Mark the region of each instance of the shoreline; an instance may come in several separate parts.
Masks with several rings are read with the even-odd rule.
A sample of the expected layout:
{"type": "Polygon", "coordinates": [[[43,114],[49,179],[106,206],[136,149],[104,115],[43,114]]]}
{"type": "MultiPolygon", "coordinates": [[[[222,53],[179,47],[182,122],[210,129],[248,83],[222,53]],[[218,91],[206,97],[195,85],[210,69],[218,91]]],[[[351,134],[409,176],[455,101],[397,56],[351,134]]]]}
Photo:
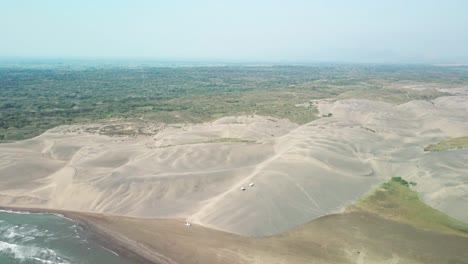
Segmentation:
{"type": "Polygon", "coordinates": [[[103,247],[116,253],[129,263],[170,264],[200,263],[215,264],[276,263],[301,264],[314,262],[322,264],[341,263],[360,263],[364,261],[362,252],[365,252],[366,263],[393,263],[395,255],[404,263],[445,263],[449,260],[462,264],[468,257],[468,237],[426,229],[386,218],[370,211],[354,211],[324,216],[280,234],[263,237],[246,237],[215,230],[199,225],[194,224],[188,227],[182,219],[150,219],[92,213],[40,208],[14,207],[0,206],[0,209],[22,212],[59,214],[74,221],[83,228],[91,240],[103,247]],[[433,241],[441,241],[447,246],[441,247],[433,241]]]}
{"type": "Polygon", "coordinates": [[[59,214],[74,221],[83,228],[91,240],[103,247],[116,253],[130,263],[141,264],[171,264],[194,263],[228,263],[237,264],[244,263],[256,255],[252,250],[258,243],[262,244],[258,249],[265,254],[269,255],[269,240],[250,237],[245,237],[230,233],[211,229],[203,226],[194,224],[186,227],[184,219],[154,219],[130,217],[87,212],[80,212],[54,209],[0,206],[0,209],[21,212],[59,214]]]}
{"type": "MultiPolygon", "coordinates": [[[[104,217],[115,217],[115,216],[96,213],[80,212],[54,209],[19,207],[0,206],[0,210],[8,211],[22,213],[26,213],[24,212],[35,214],[39,213],[46,214],[52,214],[63,217],[75,222],[82,227],[89,238],[105,249],[123,258],[130,263],[141,264],[163,264],[167,262],[160,262],[154,255],[159,253],[153,252],[146,247],[137,242],[132,240],[117,232],[108,229],[98,223],[97,219],[101,218],[105,221],[104,217]]],[[[161,255],[160,258],[165,257],[161,255]]]]}

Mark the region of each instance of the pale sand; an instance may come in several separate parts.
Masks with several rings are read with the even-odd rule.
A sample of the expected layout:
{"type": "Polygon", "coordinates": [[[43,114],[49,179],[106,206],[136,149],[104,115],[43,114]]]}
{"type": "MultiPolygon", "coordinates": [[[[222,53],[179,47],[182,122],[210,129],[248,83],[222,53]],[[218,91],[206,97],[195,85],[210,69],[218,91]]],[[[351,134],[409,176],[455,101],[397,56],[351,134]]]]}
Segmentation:
{"type": "Polygon", "coordinates": [[[428,154],[422,150],[428,145],[452,137],[466,136],[468,132],[468,96],[454,96],[439,98],[432,102],[416,101],[396,106],[385,103],[362,100],[324,101],[319,103],[319,110],[324,114],[333,113],[332,117],[320,119],[299,127],[287,121],[257,116],[225,117],[211,123],[162,127],[155,136],[141,136],[136,138],[112,137],[83,132],[80,125],[56,127],[33,139],[0,145],[0,206],[47,208],[148,218],[182,219],[201,226],[247,236],[265,236],[279,233],[309,221],[340,210],[391,177],[398,176],[417,183],[416,189],[428,204],[460,220],[468,222],[468,165],[468,149],[428,154]],[[240,138],[256,142],[208,142],[220,138],[240,138]]]}

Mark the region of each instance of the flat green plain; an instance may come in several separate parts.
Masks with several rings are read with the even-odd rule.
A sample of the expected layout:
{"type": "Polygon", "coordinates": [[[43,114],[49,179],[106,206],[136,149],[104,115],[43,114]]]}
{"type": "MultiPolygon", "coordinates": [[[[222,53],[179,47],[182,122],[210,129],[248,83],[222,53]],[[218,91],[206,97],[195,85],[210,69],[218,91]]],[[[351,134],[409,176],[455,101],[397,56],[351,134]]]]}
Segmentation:
{"type": "Polygon", "coordinates": [[[467,75],[468,67],[450,67],[390,65],[328,65],[306,66],[234,66],[192,67],[133,67],[111,66],[106,67],[84,66],[59,66],[40,68],[24,65],[16,67],[9,67],[0,65],[0,142],[27,139],[38,135],[49,129],[59,125],[91,122],[110,119],[142,119],[153,122],[178,123],[199,123],[230,115],[255,114],[280,118],[286,118],[298,124],[303,124],[318,118],[316,108],[309,106],[296,106],[315,99],[334,98],[343,99],[352,98],[384,101],[399,104],[413,100],[429,100],[449,94],[430,89],[422,90],[414,90],[403,88],[408,84],[431,85],[458,85],[468,83],[467,75]]]}

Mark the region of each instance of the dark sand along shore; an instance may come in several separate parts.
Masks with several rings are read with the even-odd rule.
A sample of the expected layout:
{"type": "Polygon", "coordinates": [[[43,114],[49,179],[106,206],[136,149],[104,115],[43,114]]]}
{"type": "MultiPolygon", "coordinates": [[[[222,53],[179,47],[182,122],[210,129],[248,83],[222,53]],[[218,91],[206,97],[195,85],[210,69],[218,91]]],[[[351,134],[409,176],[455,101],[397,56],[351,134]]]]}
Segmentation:
{"type": "Polygon", "coordinates": [[[144,264],[149,263],[159,263],[146,252],[144,247],[139,248],[137,243],[126,238],[106,228],[105,225],[101,225],[98,219],[106,221],[105,219],[113,216],[108,216],[106,217],[100,214],[92,213],[67,211],[65,210],[45,209],[41,208],[15,207],[8,207],[0,206],[0,210],[23,211],[34,213],[45,213],[58,214],[77,222],[87,233],[89,237],[105,248],[117,253],[120,256],[132,263],[144,264]]]}
{"type": "Polygon", "coordinates": [[[188,263],[359,263],[363,261],[371,263],[382,263],[388,261],[392,263],[467,263],[468,255],[468,238],[417,229],[408,225],[385,219],[374,214],[363,212],[357,212],[331,215],[320,218],[281,234],[262,238],[246,237],[214,230],[197,225],[185,226],[183,220],[146,219],[67,211],[24,208],[3,208],[14,210],[24,210],[32,212],[41,212],[58,213],[77,221],[91,233],[93,238],[107,248],[113,250],[133,263],[183,264],[188,263]]]}

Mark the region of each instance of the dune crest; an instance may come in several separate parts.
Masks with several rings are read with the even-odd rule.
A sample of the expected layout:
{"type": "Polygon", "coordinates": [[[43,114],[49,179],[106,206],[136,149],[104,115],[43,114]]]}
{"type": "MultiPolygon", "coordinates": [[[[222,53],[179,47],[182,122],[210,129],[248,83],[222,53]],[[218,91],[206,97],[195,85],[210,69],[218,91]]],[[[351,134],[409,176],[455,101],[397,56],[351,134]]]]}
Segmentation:
{"type": "Polygon", "coordinates": [[[468,168],[465,163],[468,158],[468,149],[427,154],[424,150],[426,146],[448,138],[466,136],[468,129],[468,96],[452,96],[439,98],[433,101],[413,101],[397,106],[377,101],[357,100],[322,101],[317,103],[321,114],[328,116],[301,126],[283,120],[259,116],[225,117],[212,122],[194,125],[154,125],[154,129],[144,135],[133,137],[99,135],[92,128],[101,124],[63,126],[52,129],[33,139],[0,145],[0,203],[4,206],[23,206],[72,210],[151,218],[184,218],[191,222],[213,228],[243,235],[256,236],[272,235],[330,213],[337,212],[391,177],[400,176],[418,184],[414,187],[420,194],[423,201],[457,219],[468,222],[468,211],[462,210],[468,198],[468,168]]]}

